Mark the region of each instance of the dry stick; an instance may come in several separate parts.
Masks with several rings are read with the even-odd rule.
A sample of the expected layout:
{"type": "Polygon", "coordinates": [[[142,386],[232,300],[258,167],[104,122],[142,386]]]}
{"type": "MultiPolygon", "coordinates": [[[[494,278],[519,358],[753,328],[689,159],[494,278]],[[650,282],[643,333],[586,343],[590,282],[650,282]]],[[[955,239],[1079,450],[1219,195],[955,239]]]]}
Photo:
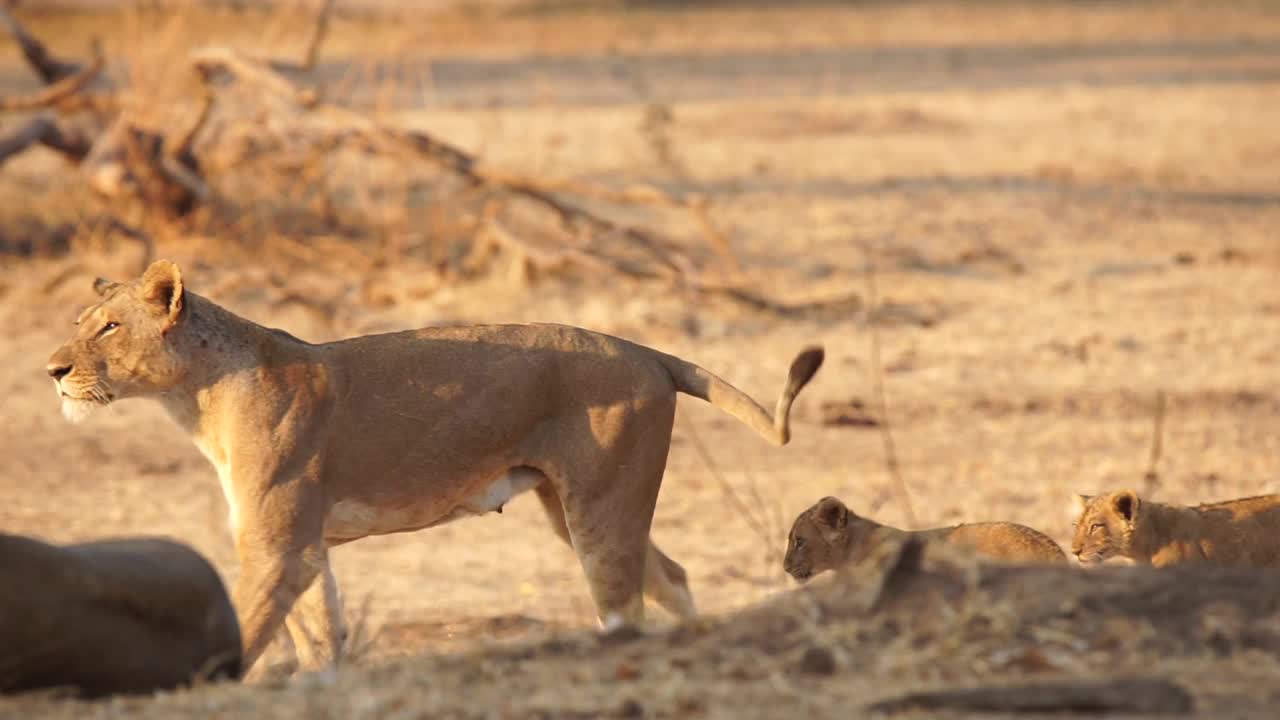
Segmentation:
{"type": "Polygon", "coordinates": [[[0,5],[0,22],[13,36],[28,63],[41,77],[46,84],[51,84],[80,71],[80,64],[61,60],[50,54],[44,44],[28,33],[24,26],[15,19],[4,5],[0,5]]]}
{"type": "Polygon", "coordinates": [[[318,16],[304,54],[301,69],[306,70],[313,70],[317,61],[320,48],[327,37],[334,0],[325,0],[318,16]]]}
{"type": "Polygon", "coordinates": [[[1162,390],[1158,390],[1156,396],[1156,402],[1153,417],[1152,441],[1147,469],[1143,476],[1144,482],[1144,495],[1151,495],[1159,484],[1159,475],[1157,467],[1162,452],[1164,419],[1166,408],[1166,393],[1162,390]]]}
{"type": "Polygon", "coordinates": [[[869,370],[880,417],[879,427],[884,447],[886,468],[894,483],[902,501],[910,530],[918,527],[917,519],[909,491],[901,473],[891,429],[881,363],[879,331],[874,312],[878,303],[875,265],[870,248],[864,248],[866,294],[865,317],[870,337],[870,365],[869,370]]]}
{"type": "Polygon", "coordinates": [[[687,423],[688,433],[693,446],[724,494],[736,508],[741,515],[767,548],[772,548],[775,544],[773,538],[770,534],[766,523],[741,499],[733,488],[726,480],[702,441],[694,423],[687,423]]]}
{"type": "Polygon", "coordinates": [[[95,56],[90,64],[69,75],[65,76],[41,90],[30,95],[0,99],[0,110],[7,111],[36,110],[59,105],[81,91],[101,73],[105,66],[105,59],[95,46],[95,56]]]}

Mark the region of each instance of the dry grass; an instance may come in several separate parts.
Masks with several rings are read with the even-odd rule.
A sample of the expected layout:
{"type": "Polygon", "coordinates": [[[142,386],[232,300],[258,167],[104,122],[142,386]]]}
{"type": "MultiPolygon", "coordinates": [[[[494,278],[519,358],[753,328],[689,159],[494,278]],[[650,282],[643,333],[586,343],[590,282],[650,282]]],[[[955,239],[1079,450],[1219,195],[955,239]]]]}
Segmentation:
{"type": "MultiPolygon", "coordinates": [[[[1071,494],[1137,483],[1156,466],[1160,501],[1197,502],[1280,490],[1279,296],[1279,106],[1275,101],[1277,14],[1269,5],[1022,4],[991,7],[902,5],[761,11],[642,12],[626,24],[610,13],[509,15],[483,22],[460,17],[385,30],[418,38],[422,54],[593,53],[612,40],[637,53],[801,46],[1167,41],[1190,44],[1253,37],[1249,52],[1211,57],[1096,55],[1057,64],[1051,77],[1020,68],[905,71],[937,79],[938,86],[893,89],[887,64],[860,69],[854,91],[792,96],[736,90],[727,97],[681,100],[682,72],[648,78],[672,113],[661,129],[693,186],[711,192],[747,274],[783,296],[802,300],[864,291],[864,242],[884,240],[876,262],[878,352],[900,470],[909,481],[918,526],[996,519],[1026,523],[1068,542],[1071,494]],[[1153,398],[1165,397],[1158,454],[1153,464],[1153,398]]],[[[499,274],[450,284],[434,273],[434,237],[461,223],[446,198],[412,211],[379,183],[416,169],[346,158],[329,167],[368,194],[352,204],[391,219],[347,218],[377,241],[313,235],[279,217],[244,218],[239,245],[209,234],[162,237],[161,250],[187,267],[189,287],[255,319],[315,340],[436,322],[549,320],[592,326],[687,356],[761,398],[773,395],[794,349],[817,339],[827,345],[827,364],[797,404],[793,444],[776,451],[709,407],[683,401],[654,530],[658,543],[687,568],[706,621],[615,648],[574,632],[594,623],[580,569],[526,497],[502,515],[411,535],[371,538],[334,553],[340,586],[378,640],[329,687],[311,679],[93,706],[37,704],[40,714],[162,717],[298,711],[337,718],[413,713],[530,716],[634,712],[719,716],[836,715],[908,689],[1017,678],[1048,662],[1057,676],[1157,671],[1187,685],[1205,715],[1256,712],[1278,676],[1272,653],[1233,645],[1213,656],[1200,634],[1177,652],[1114,624],[1084,638],[1063,619],[1036,629],[1025,616],[967,605],[897,621],[840,618],[806,593],[788,593],[780,562],[761,566],[761,552],[781,552],[787,519],[823,495],[837,495],[894,525],[909,519],[884,471],[882,437],[874,426],[823,423],[823,404],[874,407],[863,315],[777,320],[736,307],[693,303],[680,293],[579,274],[518,288],[499,274]],[[394,259],[362,272],[321,269],[354,247],[394,259]],[[811,644],[831,650],[837,672],[817,678],[796,670],[811,644]],[[510,640],[552,636],[532,651],[510,640]],[[716,471],[696,449],[693,427],[716,471]]],[[[0,527],[62,541],[138,531],[179,536],[210,556],[229,581],[237,573],[216,478],[194,447],[151,405],[125,403],[86,427],[66,425],[40,371],[97,274],[124,275],[137,261],[124,246],[98,254],[28,259],[0,254],[0,391],[6,401],[0,432],[0,527]]],[[[386,118],[432,130],[510,171],[623,181],[671,181],[672,174],[641,129],[649,102],[576,103],[573,87],[552,87],[543,100],[502,106],[387,108],[386,118]]],[[[48,193],[69,176],[36,152],[8,163],[0,175],[0,227],[19,234],[75,220],[76,203],[48,193]]],[[[334,53],[354,57],[377,24],[342,17],[334,24],[334,53]]],[[[1228,609],[1200,622],[1267,630],[1275,618],[1234,619],[1228,609]]],[[[30,715],[24,706],[0,702],[0,715],[30,715]]],[[[525,98],[514,80],[488,89],[525,98]]],[[[64,37],[74,48],[85,29],[77,24],[64,37]]]]}

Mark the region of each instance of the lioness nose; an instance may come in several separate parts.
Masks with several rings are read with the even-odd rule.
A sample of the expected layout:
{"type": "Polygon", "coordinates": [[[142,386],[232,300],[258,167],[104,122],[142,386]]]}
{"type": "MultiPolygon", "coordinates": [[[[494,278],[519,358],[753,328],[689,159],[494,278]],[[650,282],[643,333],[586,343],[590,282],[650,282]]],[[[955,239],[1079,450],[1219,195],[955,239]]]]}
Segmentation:
{"type": "Polygon", "coordinates": [[[72,364],[60,364],[50,363],[47,367],[47,371],[50,376],[56,380],[60,380],[72,371],[72,364]]]}

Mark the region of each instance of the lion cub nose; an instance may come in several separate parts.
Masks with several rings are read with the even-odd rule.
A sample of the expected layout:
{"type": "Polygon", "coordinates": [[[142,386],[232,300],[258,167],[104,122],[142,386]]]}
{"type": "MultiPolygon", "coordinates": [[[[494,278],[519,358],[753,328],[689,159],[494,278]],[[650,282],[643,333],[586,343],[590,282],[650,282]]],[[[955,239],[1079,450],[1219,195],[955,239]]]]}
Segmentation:
{"type": "Polygon", "coordinates": [[[60,380],[72,371],[72,364],[60,364],[50,363],[47,367],[47,371],[50,376],[56,380],[60,380]]]}

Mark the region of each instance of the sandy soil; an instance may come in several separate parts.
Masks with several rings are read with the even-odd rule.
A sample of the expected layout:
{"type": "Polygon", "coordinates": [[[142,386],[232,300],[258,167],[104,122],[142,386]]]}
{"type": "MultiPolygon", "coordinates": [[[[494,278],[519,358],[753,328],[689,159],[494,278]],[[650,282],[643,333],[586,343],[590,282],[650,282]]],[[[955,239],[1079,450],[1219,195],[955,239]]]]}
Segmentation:
{"type": "MultiPolygon", "coordinates": [[[[438,322],[543,320],[584,325],[654,345],[702,364],[765,401],[774,398],[793,352],[810,341],[827,345],[828,363],[795,407],[792,445],[776,450],[715,409],[683,398],[653,532],[658,542],[687,568],[701,611],[720,619],[792,591],[778,561],[791,517],[828,493],[885,522],[907,526],[908,514],[887,473],[879,425],[889,421],[919,526],[994,519],[1022,522],[1069,543],[1072,494],[1129,485],[1167,502],[1198,502],[1280,490],[1280,249],[1275,228],[1280,227],[1280,20],[1274,6],[1241,4],[1219,14],[1198,5],[1050,4],[1044,12],[1064,23],[1030,24],[1031,2],[999,14],[962,5],[821,9],[823,56],[738,33],[744,10],[644,15],[637,21],[662,40],[644,67],[648,96],[577,81],[571,70],[604,61],[587,30],[611,15],[543,17],[494,21],[493,37],[515,37],[508,54],[570,52],[572,63],[543,67],[539,78],[458,73],[441,92],[455,98],[400,109],[401,121],[422,125],[513,169],[705,189],[751,276],[781,296],[796,299],[866,291],[866,261],[874,259],[881,306],[872,319],[880,341],[889,418],[879,416],[871,390],[868,317],[773,319],[719,304],[695,305],[675,292],[605,280],[515,286],[501,277],[370,306],[357,302],[366,279],[230,263],[227,254],[199,238],[166,240],[162,250],[186,266],[188,286],[239,312],[311,340],[438,322]],[[341,305],[321,318],[262,289],[274,278],[282,287],[326,289],[341,305]],[[655,96],[670,107],[669,154],[661,158],[639,127],[655,96]],[[1155,397],[1168,397],[1158,484],[1144,486],[1155,397]],[[768,68],[759,92],[734,71],[746,51],[768,68]],[[927,37],[911,20],[930,7],[948,21],[927,37]],[[969,62],[939,65],[957,43],[977,47],[969,62]],[[825,58],[837,69],[825,85],[805,71],[825,58]],[[579,38],[548,49],[534,37],[579,38]],[[782,59],[798,57],[798,70],[777,70],[782,59]],[[1069,47],[1047,59],[1036,47],[1069,47]],[[497,95],[491,106],[466,98],[497,95]]],[[[124,251],[99,257],[31,259],[0,253],[0,397],[0,528],[57,541],[136,533],[172,535],[208,554],[229,581],[237,574],[215,472],[156,406],[127,401],[80,427],[63,421],[42,366],[89,295],[90,277],[134,272],[124,251]]],[[[379,677],[442,671],[450,655],[403,664],[398,656],[472,651],[483,642],[593,627],[593,613],[577,561],[546,529],[535,499],[523,496],[503,514],[413,534],[368,539],[336,550],[334,561],[349,613],[374,636],[338,687],[363,684],[374,699],[342,716],[378,717],[413,711],[416,696],[379,677]]],[[[299,701],[306,688],[287,684],[237,690],[233,700],[199,689],[164,702],[97,705],[99,716],[233,711],[245,702],[299,701]]],[[[5,226],[17,227],[39,213],[27,199],[72,180],[57,162],[38,152],[8,162],[3,172],[5,226]]],[[[795,689],[747,691],[759,678],[713,663],[703,679],[741,689],[737,702],[710,690],[690,715],[751,707],[762,717],[796,706],[795,689]]],[[[512,716],[596,714],[604,700],[577,701],[559,666],[533,663],[518,672],[547,677],[539,702],[508,709],[512,716]]],[[[474,656],[475,676],[447,680],[475,694],[476,714],[503,715],[502,676],[474,656]]],[[[873,677],[907,687],[941,656],[936,647],[873,677]]],[[[812,715],[837,715],[850,689],[803,702],[812,715]]],[[[375,280],[398,288],[413,286],[415,268],[404,266],[375,280]]],[[[1273,662],[1248,668],[1255,682],[1280,687],[1273,662]]],[[[817,9],[766,14],[812,27],[817,9]]],[[[1140,655],[1110,654],[1117,667],[1149,664],[1140,655]]],[[[0,716],[24,711],[0,701],[0,716]]],[[[80,712],[54,703],[42,712],[80,712]]],[[[461,68],[469,53],[450,46],[461,68]]]]}

